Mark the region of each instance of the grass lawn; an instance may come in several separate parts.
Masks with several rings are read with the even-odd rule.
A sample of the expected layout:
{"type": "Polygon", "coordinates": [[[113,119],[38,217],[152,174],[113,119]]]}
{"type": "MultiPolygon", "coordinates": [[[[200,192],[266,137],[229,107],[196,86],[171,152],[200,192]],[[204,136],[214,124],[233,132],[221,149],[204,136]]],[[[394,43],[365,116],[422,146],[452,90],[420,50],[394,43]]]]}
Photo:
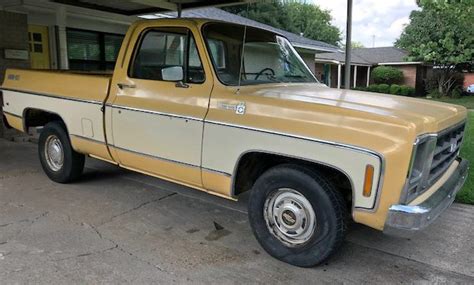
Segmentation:
{"type": "Polygon", "coordinates": [[[456,98],[447,98],[431,99],[429,100],[433,100],[443,102],[460,105],[464,106],[469,109],[474,109],[474,96],[462,96],[464,97],[456,98]]]}
{"type": "Polygon", "coordinates": [[[456,201],[463,203],[470,204],[474,204],[474,166],[472,165],[474,162],[474,111],[470,111],[468,115],[468,120],[467,124],[466,133],[461,151],[461,157],[462,157],[470,161],[471,166],[468,177],[462,190],[457,194],[456,201]]]}

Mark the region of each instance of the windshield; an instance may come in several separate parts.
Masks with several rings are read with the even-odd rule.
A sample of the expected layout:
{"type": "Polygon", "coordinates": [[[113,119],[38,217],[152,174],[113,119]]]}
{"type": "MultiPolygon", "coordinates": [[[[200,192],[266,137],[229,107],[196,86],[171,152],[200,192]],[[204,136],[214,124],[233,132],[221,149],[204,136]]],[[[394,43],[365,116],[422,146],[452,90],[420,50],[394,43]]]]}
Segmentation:
{"type": "Polygon", "coordinates": [[[303,82],[310,83],[316,83],[317,81],[309,69],[287,39],[271,32],[251,27],[247,27],[245,38],[245,45],[243,45],[244,32],[245,26],[225,23],[210,23],[204,26],[203,31],[207,46],[211,56],[213,65],[219,79],[223,84],[235,86],[239,84],[239,71],[240,73],[240,85],[247,85],[269,83],[299,83],[303,82]],[[242,50],[244,54],[243,59],[241,58],[242,50]],[[241,59],[242,61],[242,71],[241,68],[241,59]]]}

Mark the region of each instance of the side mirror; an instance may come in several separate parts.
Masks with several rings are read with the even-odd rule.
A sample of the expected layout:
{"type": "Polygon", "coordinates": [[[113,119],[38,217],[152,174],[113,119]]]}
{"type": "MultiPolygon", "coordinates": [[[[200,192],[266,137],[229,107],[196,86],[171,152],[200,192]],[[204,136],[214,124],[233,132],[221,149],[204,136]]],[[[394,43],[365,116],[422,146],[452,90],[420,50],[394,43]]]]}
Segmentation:
{"type": "Polygon", "coordinates": [[[162,79],[166,81],[174,81],[172,82],[182,81],[184,78],[184,72],[182,67],[180,66],[173,66],[164,68],[161,70],[162,74],[162,79]]]}

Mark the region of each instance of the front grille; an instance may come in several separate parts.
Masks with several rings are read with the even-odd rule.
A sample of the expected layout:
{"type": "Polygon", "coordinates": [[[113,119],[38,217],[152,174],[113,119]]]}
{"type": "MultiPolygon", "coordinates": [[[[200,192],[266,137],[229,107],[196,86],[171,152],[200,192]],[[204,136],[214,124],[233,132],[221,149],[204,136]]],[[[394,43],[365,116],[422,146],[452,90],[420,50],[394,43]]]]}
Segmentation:
{"type": "Polygon", "coordinates": [[[438,136],[436,146],[433,155],[433,159],[431,165],[427,183],[429,185],[433,185],[442,175],[448,168],[456,158],[459,152],[462,142],[464,134],[465,123],[460,125],[442,132],[438,136]]]}

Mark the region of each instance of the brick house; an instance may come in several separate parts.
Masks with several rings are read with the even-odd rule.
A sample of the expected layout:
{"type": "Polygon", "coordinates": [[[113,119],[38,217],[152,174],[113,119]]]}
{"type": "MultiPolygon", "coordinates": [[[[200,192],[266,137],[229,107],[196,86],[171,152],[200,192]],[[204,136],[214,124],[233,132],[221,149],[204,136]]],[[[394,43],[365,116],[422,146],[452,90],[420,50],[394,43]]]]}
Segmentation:
{"type": "MultiPolygon", "coordinates": [[[[365,76],[353,72],[354,78],[350,78],[352,87],[368,86],[371,82],[370,73],[371,69],[377,66],[390,66],[398,69],[402,71],[404,76],[402,84],[416,88],[416,94],[424,94],[424,80],[428,71],[431,67],[425,65],[421,62],[411,62],[405,60],[408,55],[407,51],[394,47],[378,47],[374,48],[357,48],[352,50],[351,70],[364,68],[366,72],[365,76]]],[[[342,52],[334,52],[332,53],[321,53],[317,54],[315,59],[316,63],[316,70],[331,70],[340,69],[344,64],[345,54],[342,52]]],[[[343,83],[342,74],[339,76],[334,72],[328,73],[333,79],[336,75],[338,80],[324,80],[328,86],[336,88],[342,86],[334,83],[338,81],[343,83]]]]}

